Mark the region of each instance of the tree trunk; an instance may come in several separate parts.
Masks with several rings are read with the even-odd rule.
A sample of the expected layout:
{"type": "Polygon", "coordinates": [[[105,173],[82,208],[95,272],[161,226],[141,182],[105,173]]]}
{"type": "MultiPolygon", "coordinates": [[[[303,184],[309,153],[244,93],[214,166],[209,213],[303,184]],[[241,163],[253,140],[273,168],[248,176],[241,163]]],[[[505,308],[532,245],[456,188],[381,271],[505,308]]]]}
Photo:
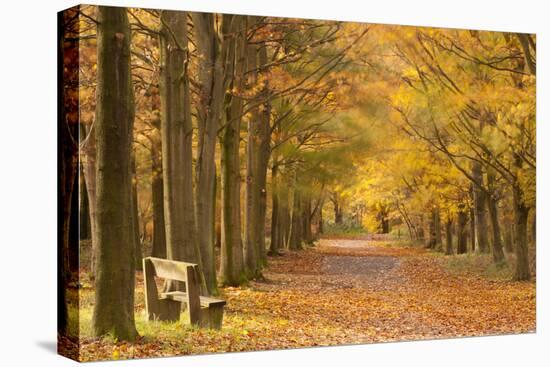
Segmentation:
{"type": "Polygon", "coordinates": [[[293,198],[293,204],[290,233],[289,248],[293,250],[297,250],[302,249],[302,242],[303,236],[302,229],[303,231],[302,216],[302,208],[300,195],[299,190],[295,187],[293,198]]]}
{"type": "Polygon", "coordinates": [[[491,224],[493,241],[492,242],[492,254],[494,263],[499,263],[505,260],[502,244],[502,240],[501,236],[500,227],[498,219],[498,205],[496,200],[492,196],[488,196],[488,202],[489,216],[491,224]]]}
{"type": "MultiPolygon", "coordinates": [[[[266,261],[265,230],[266,202],[266,184],[268,163],[270,155],[270,104],[267,97],[269,92],[268,79],[264,79],[258,98],[263,101],[260,106],[252,110],[252,116],[249,120],[248,125],[247,154],[247,167],[245,221],[245,261],[250,278],[261,274],[261,269],[266,261]]],[[[248,50],[248,69],[252,70],[249,84],[254,87],[258,82],[258,70],[268,62],[265,46],[249,45],[248,50]]]]}
{"type": "Polygon", "coordinates": [[[338,196],[338,194],[336,193],[333,198],[334,213],[335,219],[335,224],[342,224],[343,222],[343,215],[338,196]]]}
{"type": "Polygon", "coordinates": [[[485,209],[487,201],[487,196],[485,192],[481,187],[483,184],[483,177],[482,168],[479,163],[475,162],[472,169],[472,177],[476,180],[476,184],[473,185],[474,212],[475,228],[475,245],[476,251],[483,253],[487,253],[489,249],[488,242],[488,227],[487,225],[485,209]]]}
{"type": "Polygon", "coordinates": [[[452,219],[448,218],[445,224],[446,243],[445,250],[445,254],[448,255],[452,255],[453,253],[453,245],[452,240],[453,242],[452,231],[452,226],[453,222],[452,219]]]}
{"type": "Polygon", "coordinates": [[[524,203],[522,191],[517,183],[513,188],[514,218],[514,222],[516,233],[515,238],[516,270],[515,268],[514,280],[523,281],[531,278],[529,267],[528,246],[527,232],[528,230],[528,219],[529,209],[524,203]]]}
{"type": "Polygon", "coordinates": [[[323,222],[323,203],[324,205],[323,201],[319,207],[318,222],[318,234],[320,235],[324,233],[323,222]]]}
{"type": "Polygon", "coordinates": [[[167,247],[166,242],[166,234],[164,215],[164,195],[162,161],[162,147],[160,135],[160,131],[156,130],[153,137],[151,139],[151,159],[152,163],[151,168],[152,183],[151,181],[153,216],[153,227],[152,250],[151,256],[161,258],[166,258],[166,251],[167,247]]]}
{"type": "Polygon", "coordinates": [[[199,105],[197,109],[198,114],[199,140],[199,149],[196,173],[197,177],[196,210],[198,234],[198,239],[207,292],[214,295],[218,293],[216,277],[216,268],[214,247],[215,243],[215,184],[216,178],[215,149],[218,130],[222,124],[225,94],[226,90],[225,69],[228,33],[234,16],[192,12],[192,17],[195,28],[195,35],[198,51],[201,56],[199,64],[199,105]],[[221,20],[221,36],[216,30],[221,20]]]}
{"type": "Polygon", "coordinates": [[[470,240],[470,244],[471,252],[475,252],[476,250],[476,227],[475,222],[476,224],[475,217],[475,212],[473,208],[470,208],[469,213],[469,231],[467,234],[467,238],[471,239],[470,240]]]}
{"type": "Polygon", "coordinates": [[[278,164],[276,161],[276,157],[274,157],[272,169],[271,174],[271,187],[272,205],[271,228],[271,239],[270,246],[269,255],[278,255],[281,247],[281,235],[279,206],[278,177],[278,164]]]}
{"type": "Polygon", "coordinates": [[[419,218],[419,222],[418,227],[416,232],[417,234],[417,239],[421,241],[424,241],[425,236],[424,229],[424,219],[423,215],[420,215],[419,218]]]}
{"type": "Polygon", "coordinates": [[[302,230],[303,236],[303,241],[307,244],[313,244],[313,237],[311,229],[311,198],[307,195],[303,197],[302,204],[302,216],[303,232],[302,230]]]}
{"type": "Polygon", "coordinates": [[[80,180],[79,169],[77,168],[73,185],[74,185],[71,197],[71,204],[69,230],[68,267],[69,274],[78,271],[79,265],[79,247],[80,243],[79,238],[80,221],[79,208],[79,201],[80,180]]]}
{"type": "Polygon", "coordinates": [[[436,240],[435,248],[438,252],[443,250],[442,243],[442,239],[441,220],[440,211],[438,207],[435,211],[435,242],[436,240]]]}
{"type": "Polygon", "coordinates": [[[118,340],[134,340],[137,335],[134,319],[135,247],[133,241],[131,212],[132,208],[131,155],[133,122],[134,118],[134,103],[130,64],[130,28],[125,8],[98,6],[97,53],[98,57],[97,70],[96,140],[97,146],[97,224],[96,228],[97,250],[97,267],[95,283],[95,300],[92,321],[92,328],[95,336],[110,334],[118,340]]]}
{"type": "MultiPolygon", "coordinates": [[[[202,272],[204,268],[199,252],[193,197],[192,158],[192,129],[190,99],[188,67],[189,56],[188,52],[187,13],[179,11],[163,11],[161,15],[160,46],[160,75],[159,79],[161,112],[161,126],[162,172],[166,255],[168,259],[195,263],[199,265],[199,277],[205,288],[202,272]]],[[[167,281],[164,286],[164,290],[169,291],[179,290],[182,285],[178,282],[167,281]]],[[[179,319],[179,309],[172,306],[166,313],[169,319],[179,319]]]]}
{"type": "Polygon", "coordinates": [[[463,208],[458,210],[457,217],[457,254],[463,254],[467,252],[467,231],[466,227],[467,221],[467,215],[466,210],[467,209],[463,208]]]}
{"type": "Polygon", "coordinates": [[[79,240],[86,240],[91,239],[91,230],[90,215],[89,202],[87,192],[85,179],[83,169],[79,169],[78,175],[79,175],[78,201],[79,211],[79,240]]]}
{"type": "MultiPolygon", "coordinates": [[[[279,231],[278,229],[280,248],[289,248],[290,228],[290,219],[289,200],[289,196],[288,187],[285,185],[281,185],[279,192],[279,210],[278,208],[279,216],[279,231]]],[[[284,182],[281,176],[281,183],[285,183],[284,182]]]]}
{"type": "Polygon", "coordinates": [[[507,253],[509,254],[514,252],[514,233],[515,229],[513,224],[509,224],[511,225],[506,226],[504,240],[504,246],[507,253]]]}
{"type": "MultiPolygon", "coordinates": [[[[227,120],[220,139],[221,151],[221,201],[222,205],[221,226],[221,253],[220,276],[223,285],[237,286],[246,281],[243,259],[243,249],[241,235],[240,177],[240,167],[239,150],[241,117],[243,110],[243,99],[237,96],[229,94],[226,97],[226,110],[227,120]]],[[[233,26],[233,32],[238,32],[230,45],[230,60],[234,60],[234,68],[233,62],[229,63],[227,74],[233,78],[230,90],[236,90],[241,94],[244,87],[244,74],[246,67],[246,33],[242,28],[242,17],[236,17],[233,26]]]]}
{"type": "MultiPolygon", "coordinates": [[[[271,129],[270,125],[271,113],[271,108],[269,82],[269,76],[263,78],[263,82],[260,99],[264,101],[260,107],[259,116],[260,125],[258,130],[259,136],[259,144],[258,179],[258,189],[260,192],[260,216],[257,224],[256,231],[258,231],[257,237],[259,238],[259,255],[261,267],[267,263],[267,254],[265,240],[266,217],[267,205],[267,175],[268,165],[271,153],[271,129]]],[[[262,71],[264,66],[268,64],[267,44],[259,45],[258,55],[259,67],[262,71]]]]}
{"type": "Polygon", "coordinates": [[[136,270],[142,270],[142,261],[143,257],[141,243],[139,227],[139,215],[138,196],[137,185],[136,168],[135,153],[132,149],[131,157],[132,177],[132,208],[131,212],[132,220],[132,225],[133,241],[135,248],[135,266],[136,270]]]}
{"type": "Polygon", "coordinates": [[[86,140],[81,149],[82,166],[86,183],[86,188],[89,207],[91,247],[91,257],[90,270],[93,277],[95,273],[95,255],[97,252],[97,248],[95,236],[96,230],[97,217],[96,202],[97,202],[96,181],[96,128],[92,127],[86,132],[87,136],[86,140]]]}
{"type": "Polygon", "coordinates": [[[426,246],[427,248],[431,249],[435,249],[437,241],[436,240],[436,210],[432,209],[431,213],[429,213],[429,220],[428,224],[429,232],[428,240],[426,246]]]}

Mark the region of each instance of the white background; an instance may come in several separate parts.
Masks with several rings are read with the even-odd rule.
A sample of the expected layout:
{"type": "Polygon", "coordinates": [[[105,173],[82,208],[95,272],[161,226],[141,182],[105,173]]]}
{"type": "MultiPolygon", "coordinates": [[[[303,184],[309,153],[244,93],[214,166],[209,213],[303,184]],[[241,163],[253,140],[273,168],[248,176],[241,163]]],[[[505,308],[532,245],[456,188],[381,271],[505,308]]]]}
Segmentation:
{"type": "MultiPolygon", "coordinates": [[[[2,2],[0,44],[0,309],[0,366],[67,366],[77,364],[55,354],[56,328],[56,25],[56,12],[77,3],[63,0],[35,1],[14,0],[2,2]]],[[[105,366],[131,365],[136,366],[209,366],[213,365],[264,366],[285,366],[300,365],[337,366],[343,364],[449,366],[533,366],[548,365],[550,344],[548,258],[548,233],[545,226],[548,220],[550,136],[548,124],[550,96],[548,92],[549,82],[549,13],[544,1],[501,1],[463,0],[447,1],[395,0],[376,1],[354,0],[321,1],[309,0],[217,0],[107,1],[103,4],[284,16],[497,30],[536,32],[538,49],[538,135],[539,139],[538,186],[538,232],[537,334],[508,336],[307,349],[286,351],[238,353],[119,362],[104,362],[105,366]]]]}

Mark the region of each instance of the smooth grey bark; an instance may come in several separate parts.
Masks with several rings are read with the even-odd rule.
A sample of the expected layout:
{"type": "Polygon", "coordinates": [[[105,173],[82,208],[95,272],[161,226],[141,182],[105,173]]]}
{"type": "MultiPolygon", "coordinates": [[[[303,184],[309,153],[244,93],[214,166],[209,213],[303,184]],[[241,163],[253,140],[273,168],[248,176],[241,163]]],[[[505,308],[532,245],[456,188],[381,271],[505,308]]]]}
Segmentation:
{"type": "Polygon", "coordinates": [[[435,248],[438,252],[443,250],[441,222],[440,208],[436,208],[435,213],[435,239],[436,241],[435,248]]]}
{"type": "Polygon", "coordinates": [[[452,255],[454,251],[453,250],[453,241],[452,228],[453,222],[451,218],[448,218],[446,222],[445,223],[445,235],[446,239],[445,244],[445,254],[448,255],[452,255]]]}
{"type": "Polygon", "coordinates": [[[95,267],[96,241],[95,237],[97,217],[96,202],[97,202],[96,183],[96,129],[93,125],[85,131],[86,137],[81,149],[81,162],[84,174],[84,178],[86,182],[86,188],[88,201],[90,221],[91,243],[91,253],[92,253],[90,266],[92,277],[95,273],[95,267]]]}
{"type": "Polygon", "coordinates": [[[436,213],[434,208],[429,214],[428,227],[428,239],[426,245],[427,248],[431,249],[435,249],[436,247],[436,213]]]}
{"type": "Polygon", "coordinates": [[[311,228],[311,199],[309,195],[304,195],[302,199],[302,203],[301,207],[302,211],[302,222],[303,228],[302,232],[303,236],[303,241],[307,244],[312,244],[314,239],[311,228]]]}
{"type": "MultiPolygon", "coordinates": [[[[239,155],[241,116],[243,111],[243,99],[229,93],[226,96],[226,122],[222,131],[220,140],[221,150],[221,241],[220,281],[223,285],[236,286],[246,282],[243,258],[243,248],[241,235],[240,174],[240,159],[239,155]]],[[[231,78],[230,89],[242,93],[244,86],[244,80],[246,68],[246,55],[247,39],[242,16],[238,16],[234,19],[232,32],[235,36],[230,43],[229,50],[228,64],[226,73],[228,78],[231,78]]]]}
{"type": "Polygon", "coordinates": [[[515,225],[511,224],[505,227],[504,238],[504,247],[507,253],[509,254],[514,252],[514,226],[515,225]]]}
{"type": "Polygon", "coordinates": [[[491,195],[488,199],[489,216],[491,224],[493,241],[492,242],[492,253],[494,263],[499,263],[505,260],[500,229],[498,218],[498,205],[496,200],[491,195]]]}
{"type": "Polygon", "coordinates": [[[524,201],[522,190],[517,183],[513,188],[514,220],[514,224],[516,232],[515,237],[516,242],[515,245],[516,265],[514,279],[519,281],[530,280],[531,277],[529,265],[528,248],[528,240],[527,236],[529,207],[527,207],[524,201]]]}
{"type": "MultiPolygon", "coordinates": [[[[162,146],[160,134],[160,121],[156,120],[153,124],[156,128],[150,136],[151,150],[151,186],[153,226],[152,245],[152,249],[151,256],[161,258],[166,258],[166,242],[164,212],[164,186],[162,164],[162,146]]],[[[156,109],[160,109],[159,105],[156,109]]]]}
{"type": "Polygon", "coordinates": [[[318,235],[320,235],[324,233],[324,229],[323,214],[324,201],[320,204],[319,208],[318,219],[318,235]]]}
{"type": "Polygon", "coordinates": [[[126,8],[98,6],[97,44],[97,66],[96,117],[97,169],[97,224],[96,228],[97,248],[97,265],[95,283],[95,299],[92,320],[92,329],[95,336],[110,334],[118,340],[134,340],[137,335],[134,319],[135,247],[133,242],[132,205],[131,154],[134,114],[134,102],[130,63],[130,50],[131,34],[126,8]]]}
{"type": "Polygon", "coordinates": [[[280,221],[279,201],[278,174],[278,164],[274,155],[273,162],[271,172],[271,196],[272,200],[271,231],[271,239],[270,244],[269,255],[279,255],[279,249],[282,247],[280,221]]]}
{"type": "Polygon", "coordinates": [[[195,28],[195,35],[198,52],[200,56],[199,69],[199,105],[197,109],[198,114],[199,140],[197,168],[196,212],[199,244],[204,276],[208,293],[213,294],[218,294],[216,275],[214,246],[215,242],[215,183],[216,179],[215,150],[218,129],[222,126],[226,88],[225,69],[229,32],[234,16],[191,12],[192,17],[195,28]],[[216,31],[221,22],[221,35],[216,31]]]}
{"type": "MultiPolygon", "coordinates": [[[[205,287],[201,270],[204,269],[199,252],[193,197],[192,154],[192,128],[188,68],[189,57],[187,29],[187,13],[179,11],[162,11],[161,16],[160,43],[160,76],[159,80],[161,112],[161,136],[164,221],[166,246],[166,258],[173,260],[189,262],[198,264],[201,284],[205,287]]],[[[179,319],[179,309],[172,304],[166,304],[167,309],[164,311],[169,319],[179,319]]],[[[167,280],[164,285],[164,290],[169,291],[180,290],[182,285],[177,282],[167,280]]]]}
{"type": "Polygon", "coordinates": [[[78,196],[77,196],[79,212],[79,240],[86,240],[91,239],[91,228],[89,206],[89,202],[87,192],[85,179],[82,167],[80,166],[78,171],[79,179],[78,196]]]}
{"type": "Polygon", "coordinates": [[[475,222],[476,224],[475,217],[475,213],[474,208],[470,208],[469,213],[469,231],[467,235],[470,241],[470,246],[471,252],[475,252],[476,250],[476,227],[475,222]]]}
{"type": "MultiPolygon", "coordinates": [[[[248,122],[247,151],[247,170],[245,204],[245,263],[249,277],[256,277],[261,275],[262,266],[266,264],[265,226],[266,218],[267,172],[270,153],[270,120],[271,108],[268,98],[269,91],[268,80],[264,78],[258,97],[261,102],[258,107],[252,109],[250,118],[248,122]]],[[[254,86],[259,82],[259,70],[268,62],[266,46],[250,44],[248,48],[248,69],[250,73],[249,85],[254,86]]],[[[254,18],[251,22],[255,22],[254,18]]]]}
{"type": "Polygon", "coordinates": [[[467,223],[467,210],[463,204],[459,209],[457,216],[457,254],[463,254],[467,252],[467,238],[468,238],[466,225],[467,223]]]}
{"type": "Polygon", "coordinates": [[[79,250],[80,240],[79,236],[80,228],[80,218],[79,209],[80,205],[79,200],[80,181],[79,168],[75,173],[73,192],[71,196],[71,209],[69,229],[69,238],[68,257],[69,263],[67,269],[70,273],[79,271],[79,250]]]}
{"type": "Polygon", "coordinates": [[[299,191],[295,186],[293,196],[293,204],[291,218],[291,224],[289,244],[289,248],[293,250],[297,250],[302,249],[303,231],[303,225],[302,221],[303,215],[302,211],[301,196],[299,191]]]}
{"type": "Polygon", "coordinates": [[[136,270],[142,270],[142,261],[143,257],[141,243],[139,227],[139,214],[138,197],[138,193],[136,171],[136,166],[135,153],[132,148],[131,159],[131,167],[132,175],[131,179],[132,183],[132,208],[131,212],[133,241],[135,249],[135,266],[136,270]]]}
{"type": "Polygon", "coordinates": [[[487,232],[488,234],[488,229],[485,210],[487,202],[487,196],[483,188],[483,171],[480,163],[474,162],[472,165],[472,178],[476,181],[473,187],[474,210],[475,230],[475,250],[482,253],[485,253],[489,251],[488,239],[487,232]]]}
{"type": "Polygon", "coordinates": [[[339,194],[335,192],[333,192],[330,198],[333,204],[335,221],[335,224],[342,224],[343,222],[343,212],[339,198],[339,194]]]}

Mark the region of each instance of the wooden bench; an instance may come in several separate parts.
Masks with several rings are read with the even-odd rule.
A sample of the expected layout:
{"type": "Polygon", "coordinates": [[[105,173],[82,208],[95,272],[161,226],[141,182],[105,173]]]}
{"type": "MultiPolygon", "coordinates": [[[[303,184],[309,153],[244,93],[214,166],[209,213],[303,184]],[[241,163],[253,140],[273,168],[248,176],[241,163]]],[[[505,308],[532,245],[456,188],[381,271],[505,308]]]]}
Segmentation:
{"type": "Polygon", "coordinates": [[[198,268],[196,264],[151,257],[143,258],[143,265],[145,289],[145,306],[148,320],[179,321],[183,305],[186,309],[191,324],[210,328],[221,329],[223,317],[223,311],[226,301],[210,297],[200,296],[200,287],[198,273],[198,268]],[[170,290],[159,292],[155,280],[155,276],[168,280],[170,284],[170,290]]]}

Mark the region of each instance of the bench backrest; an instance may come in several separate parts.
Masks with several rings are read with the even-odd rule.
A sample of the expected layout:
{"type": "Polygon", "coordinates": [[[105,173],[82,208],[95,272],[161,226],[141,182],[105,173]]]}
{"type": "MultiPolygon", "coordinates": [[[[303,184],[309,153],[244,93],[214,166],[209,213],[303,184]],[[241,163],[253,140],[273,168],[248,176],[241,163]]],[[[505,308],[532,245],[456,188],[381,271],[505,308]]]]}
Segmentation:
{"type": "Polygon", "coordinates": [[[183,282],[185,283],[185,290],[187,301],[187,309],[191,323],[195,324],[199,322],[200,302],[200,282],[198,274],[198,265],[196,264],[151,257],[143,258],[143,263],[146,311],[150,320],[158,318],[165,319],[166,312],[165,308],[171,302],[165,303],[168,301],[159,299],[159,293],[154,278],[155,275],[161,278],[183,282]]]}
{"type": "Polygon", "coordinates": [[[188,276],[189,267],[194,268],[197,266],[196,264],[178,261],[168,260],[160,258],[148,257],[144,259],[145,262],[149,261],[152,263],[156,276],[162,278],[180,281],[187,282],[188,276]]]}

